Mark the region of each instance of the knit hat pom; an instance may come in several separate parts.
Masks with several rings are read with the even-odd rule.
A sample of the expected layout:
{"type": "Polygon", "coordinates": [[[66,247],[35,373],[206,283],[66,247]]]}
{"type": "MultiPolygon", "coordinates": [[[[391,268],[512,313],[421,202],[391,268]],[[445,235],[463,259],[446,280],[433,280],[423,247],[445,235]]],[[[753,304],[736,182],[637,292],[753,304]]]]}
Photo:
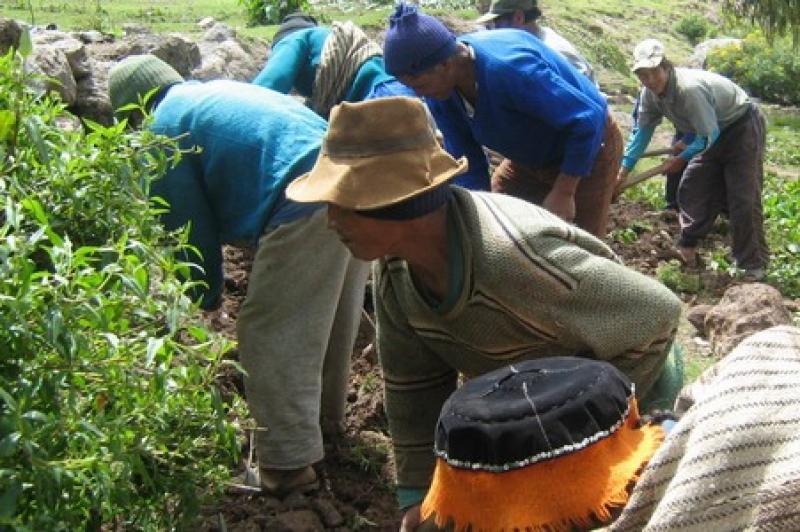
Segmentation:
{"type": "Polygon", "coordinates": [[[390,17],[384,47],[384,59],[387,72],[395,76],[419,74],[449,58],[457,49],[455,37],[440,20],[420,12],[416,5],[400,2],[390,17]]]}
{"type": "Polygon", "coordinates": [[[390,28],[405,23],[413,23],[412,19],[418,19],[418,9],[416,5],[412,4],[407,4],[403,2],[398,3],[394,12],[390,17],[389,21],[390,25],[390,28]]]}

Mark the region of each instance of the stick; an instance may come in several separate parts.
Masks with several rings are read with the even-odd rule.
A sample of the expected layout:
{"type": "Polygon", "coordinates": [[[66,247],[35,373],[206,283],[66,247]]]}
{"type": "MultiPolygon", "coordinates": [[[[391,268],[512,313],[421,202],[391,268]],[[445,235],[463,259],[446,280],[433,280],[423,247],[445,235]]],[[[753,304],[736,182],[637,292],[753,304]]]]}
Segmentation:
{"type": "Polygon", "coordinates": [[[656,149],[644,152],[641,156],[641,158],[645,158],[658,156],[671,154],[673,150],[669,147],[665,148],[656,149]]]}
{"type": "Polygon", "coordinates": [[[635,175],[630,175],[620,186],[617,193],[621,193],[626,189],[636,185],[641,182],[646,180],[652,177],[663,173],[667,164],[666,162],[635,175]]]}

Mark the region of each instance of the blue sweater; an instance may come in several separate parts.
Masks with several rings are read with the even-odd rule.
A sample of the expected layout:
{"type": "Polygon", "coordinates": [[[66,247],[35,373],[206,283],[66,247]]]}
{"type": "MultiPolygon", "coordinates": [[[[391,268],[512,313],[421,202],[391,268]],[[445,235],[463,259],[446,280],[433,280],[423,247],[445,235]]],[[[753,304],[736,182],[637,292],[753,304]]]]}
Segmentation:
{"type": "Polygon", "coordinates": [[[459,37],[460,41],[472,47],[475,54],[475,75],[478,89],[473,118],[469,117],[461,98],[455,91],[447,100],[426,99],[445,140],[447,150],[455,157],[467,156],[470,164],[469,173],[476,179],[488,179],[488,164],[480,146],[486,146],[514,161],[533,167],[558,164],[564,174],[583,176],[589,175],[602,142],[607,112],[606,101],[595,86],[560,55],[528,32],[510,29],[477,32],[459,37]]]}
{"type": "Polygon", "coordinates": [[[325,121],[290,97],[250,84],[231,81],[213,81],[205,83],[187,82],[172,87],[156,107],[151,128],[156,132],[172,137],[187,134],[180,141],[181,148],[201,147],[200,153],[188,154],[161,179],[153,183],[151,194],[165,198],[172,208],[162,219],[169,230],[191,223],[190,241],[202,254],[203,275],[198,272],[192,277],[205,281],[209,288],[201,294],[203,308],[213,307],[221,297],[223,281],[221,244],[230,243],[254,244],[266,226],[290,221],[307,215],[320,205],[301,206],[285,199],[284,189],[291,180],[309,171],[315,162],[326,126],[325,121]]]}
{"type": "MultiPolygon", "coordinates": [[[[281,39],[273,49],[265,66],[252,83],[286,94],[293,89],[306,98],[310,98],[313,91],[313,85],[325,41],[330,34],[331,29],[316,27],[296,31],[281,39]]],[[[382,56],[374,56],[363,63],[357,72],[343,101],[356,102],[365,100],[367,96],[377,85],[395,79],[386,73],[382,56]]]]}

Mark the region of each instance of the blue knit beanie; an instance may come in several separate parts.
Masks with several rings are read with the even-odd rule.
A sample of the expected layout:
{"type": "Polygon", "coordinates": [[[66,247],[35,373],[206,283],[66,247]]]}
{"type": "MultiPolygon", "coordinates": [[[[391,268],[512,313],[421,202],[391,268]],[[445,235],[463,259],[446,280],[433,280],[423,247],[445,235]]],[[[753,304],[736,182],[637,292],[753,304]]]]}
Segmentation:
{"type": "Polygon", "coordinates": [[[384,47],[384,61],[387,72],[394,76],[415,75],[423,72],[450,57],[456,50],[456,43],[455,36],[435,17],[418,12],[417,6],[400,2],[389,20],[390,27],[386,35],[384,47]]]}

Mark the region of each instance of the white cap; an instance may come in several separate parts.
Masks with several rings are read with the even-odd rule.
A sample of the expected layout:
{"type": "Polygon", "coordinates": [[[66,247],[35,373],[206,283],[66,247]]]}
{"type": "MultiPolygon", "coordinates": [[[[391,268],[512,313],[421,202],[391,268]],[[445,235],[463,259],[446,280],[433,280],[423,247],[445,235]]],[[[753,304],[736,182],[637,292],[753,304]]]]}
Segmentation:
{"type": "Polygon", "coordinates": [[[632,68],[633,73],[642,68],[654,68],[661,64],[664,57],[664,47],[662,43],[655,39],[647,39],[637,44],[634,50],[634,64],[632,68]]]}

